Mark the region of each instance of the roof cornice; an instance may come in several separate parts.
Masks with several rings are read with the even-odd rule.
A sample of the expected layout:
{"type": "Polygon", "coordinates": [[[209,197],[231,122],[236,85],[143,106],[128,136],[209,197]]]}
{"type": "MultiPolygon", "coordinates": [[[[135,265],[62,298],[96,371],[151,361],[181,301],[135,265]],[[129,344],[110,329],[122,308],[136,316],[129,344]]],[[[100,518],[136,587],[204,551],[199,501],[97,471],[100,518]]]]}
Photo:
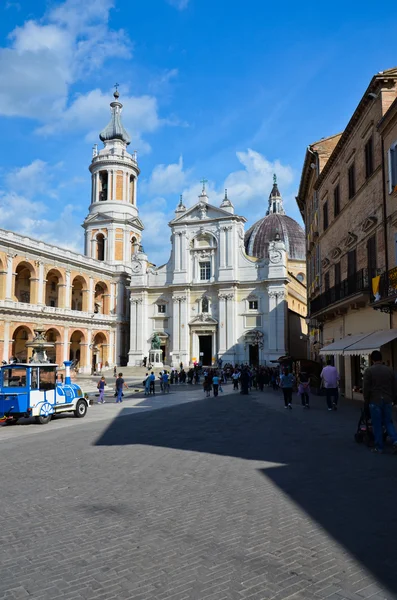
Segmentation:
{"type": "Polygon", "coordinates": [[[380,120],[377,125],[377,128],[381,134],[385,131],[390,124],[397,116],[397,98],[396,98],[391,105],[385,114],[380,120]]]}

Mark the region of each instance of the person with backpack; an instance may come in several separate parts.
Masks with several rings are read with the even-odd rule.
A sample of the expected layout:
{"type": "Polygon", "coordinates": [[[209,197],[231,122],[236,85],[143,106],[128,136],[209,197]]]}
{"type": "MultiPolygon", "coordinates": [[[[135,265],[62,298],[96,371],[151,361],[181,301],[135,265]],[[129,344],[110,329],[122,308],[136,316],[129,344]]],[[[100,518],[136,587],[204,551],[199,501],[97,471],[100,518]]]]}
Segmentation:
{"type": "Polygon", "coordinates": [[[104,396],[105,391],[106,381],[104,376],[102,376],[98,383],[97,388],[99,391],[99,395],[98,404],[101,403],[105,403],[104,396]]]}
{"type": "Polygon", "coordinates": [[[370,411],[375,444],[372,451],[376,453],[383,453],[384,445],[383,427],[385,427],[393,446],[393,452],[397,453],[397,433],[393,424],[392,417],[392,405],[396,401],[397,389],[395,374],[392,369],[382,363],[382,355],[380,351],[374,350],[370,356],[372,365],[365,370],[363,378],[363,392],[365,409],[370,411]]]}
{"type": "Polygon", "coordinates": [[[288,368],[285,368],[284,373],[280,377],[280,386],[282,389],[284,398],[285,408],[291,410],[292,410],[292,396],[293,388],[295,381],[294,375],[290,372],[288,368]]]}

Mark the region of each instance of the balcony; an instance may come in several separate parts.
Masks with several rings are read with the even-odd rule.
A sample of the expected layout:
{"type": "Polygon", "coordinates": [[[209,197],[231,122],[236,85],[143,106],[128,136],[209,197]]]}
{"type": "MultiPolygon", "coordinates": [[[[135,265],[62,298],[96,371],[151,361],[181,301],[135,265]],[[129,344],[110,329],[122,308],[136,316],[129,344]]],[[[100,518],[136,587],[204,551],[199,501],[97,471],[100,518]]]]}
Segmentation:
{"type": "Polygon", "coordinates": [[[10,300],[0,300],[0,309],[21,313],[26,311],[32,315],[39,316],[44,319],[50,316],[68,320],[72,319],[76,321],[77,320],[85,321],[90,320],[91,323],[98,321],[110,323],[116,321],[117,317],[115,314],[106,315],[101,313],[73,310],[69,308],[53,307],[44,305],[32,304],[28,302],[17,302],[10,300]]]}
{"type": "Polygon", "coordinates": [[[372,307],[377,310],[388,313],[391,313],[397,309],[397,266],[381,274],[379,278],[379,287],[376,292],[377,282],[377,278],[372,279],[374,293],[372,307]]]}
{"type": "Polygon", "coordinates": [[[340,283],[329,289],[310,302],[310,315],[313,316],[316,314],[329,311],[330,307],[334,308],[336,304],[343,305],[349,303],[353,297],[358,297],[370,292],[370,282],[367,269],[362,269],[353,275],[340,282],[340,283]]]}

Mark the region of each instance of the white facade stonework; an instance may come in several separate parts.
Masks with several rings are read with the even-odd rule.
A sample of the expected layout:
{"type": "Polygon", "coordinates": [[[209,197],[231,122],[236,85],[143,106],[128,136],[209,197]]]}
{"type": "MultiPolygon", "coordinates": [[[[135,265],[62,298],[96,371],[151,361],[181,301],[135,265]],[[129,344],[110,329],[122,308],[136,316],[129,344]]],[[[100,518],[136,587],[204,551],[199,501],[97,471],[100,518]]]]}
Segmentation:
{"type": "Polygon", "coordinates": [[[180,203],[176,210],[176,216],[169,224],[171,231],[171,255],[168,263],[158,268],[153,268],[144,252],[134,255],[131,280],[131,345],[129,355],[129,365],[139,364],[144,356],[148,356],[152,338],[156,332],[161,340],[165,363],[175,365],[187,365],[201,361],[205,364],[214,364],[219,357],[225,362],[237,363],[258,361],[265,364],[285,354],[286,324],[287,316],[286,299],[288,278],[285,245],[280,241],[272,241],[268,260],[252,258],[246,255],[244,248],[244,230],[245,218],[235,214],[231,203],[226,197],[220,208],[211,205],[204,189],[197,203],[188,210],[180,203]]]}

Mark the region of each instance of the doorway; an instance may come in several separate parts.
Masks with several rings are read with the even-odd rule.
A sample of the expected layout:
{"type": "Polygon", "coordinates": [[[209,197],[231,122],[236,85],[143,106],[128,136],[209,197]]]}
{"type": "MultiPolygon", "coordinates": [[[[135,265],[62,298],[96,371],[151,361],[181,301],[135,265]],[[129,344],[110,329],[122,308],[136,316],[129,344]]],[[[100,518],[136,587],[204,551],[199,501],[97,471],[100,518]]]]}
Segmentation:
{"type": "Polygon", "coordinates": [[[249,365],[252,366],[258,366],[259,364],[259,349],[258,345],[249,344],[249,365]]]}
{"type": "Polygon", "coordinates": [[[212,366],[212,335],[199,335],[199,344],[200,360],[204,366],[212,366]]]}
{"type": "Polygon", "coordinates": [[[161,352],[162,350],[162,355],[161,359],[164,364],[166,361],[166,346],[165,344],[161,344],[160,347],[161,352]]]}

